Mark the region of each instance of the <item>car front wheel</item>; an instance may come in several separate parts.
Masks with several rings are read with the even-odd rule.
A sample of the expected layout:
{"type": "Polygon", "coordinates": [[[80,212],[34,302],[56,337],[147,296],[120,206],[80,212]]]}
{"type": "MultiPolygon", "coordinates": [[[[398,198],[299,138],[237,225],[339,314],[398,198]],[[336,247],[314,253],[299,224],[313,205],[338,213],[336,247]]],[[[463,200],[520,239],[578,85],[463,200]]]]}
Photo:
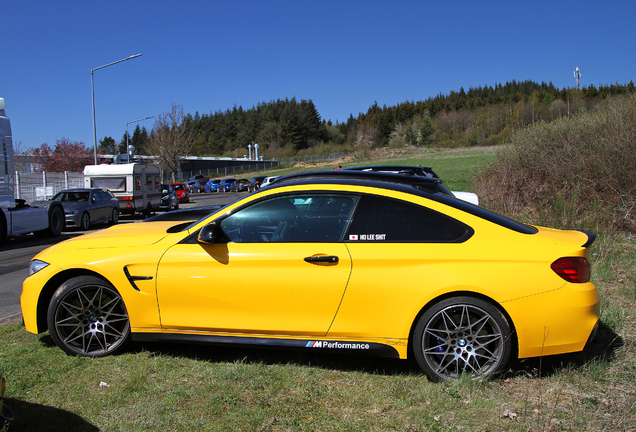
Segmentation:
{"type": "Polygon", "coordinates": [[[455,297],[440,301],[427,310],[420,318],[415,328],[412,344],[416,360],[423,371],[432,381],[456,380],[463,374],[470,374],[474,379],[491,375],[503,369],[509,360],[512,349],[511,330],[508,321],[501,311],[486,301],[470,297],[455,297]]]}
{"type": "Polygon", "coordinates": [[[88,230],[90,226],[90,218],[89,214],[85,212],[82,215],[80,223],[80,226],[82,230],[88,230]]]}
{"type": "Polygon", "coordinates": [[[68,354],[90,357],[99,357],[115,353],[122,349],[130,341],[130,325],[126,307],[121,296],[111,284],[99,278],[92,276],[80,276],[71,279],[62,284],[55,292],[49,305],[47,317],[49,331],[52,338],[57,345],[68,354]]]}

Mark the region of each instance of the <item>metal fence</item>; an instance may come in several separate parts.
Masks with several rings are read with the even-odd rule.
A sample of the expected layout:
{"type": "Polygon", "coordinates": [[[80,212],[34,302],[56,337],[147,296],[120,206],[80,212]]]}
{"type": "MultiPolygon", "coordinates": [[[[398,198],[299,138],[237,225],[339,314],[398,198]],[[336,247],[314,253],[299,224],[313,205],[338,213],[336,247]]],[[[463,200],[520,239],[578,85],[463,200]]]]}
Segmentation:
{"type": "MultiPolygon", "coordinates": [[[[25,200],[28,204],[34,201],[51,199],[57,192],[66,189],[84,187],[84,174],[75,172],[53,173],[48,172],[34,173],[16,172],[16,198],[25,200]]],[[[313,155],[283,159],[276,161],[262,163],[262,169],[268,169],[276,167],[288,167],[300,163],[317,163],[334,161],[349,155],[346,153],[336,153],[327,155],[313,155]]],[[[224,176],[233,175],[237,172],[254,168],[247,165],[242,165],[240,160],[235,162],[232,166],[228,166],[204,170],[190,171],[185,170],[181,173],[185,179],[196,174],[207,176],[214,174],[224,176]]]]}
{"type": "Polygon", "coordinates": [[[194,170],[183,170],[177,175],[182,177],[185,180],[196,175],[202,175],[205,177],[227,176],[260,169],[265,170],[279,166],[279,162],[275,161],[258,162],[255,167],[253,163],[244,165],[233,161],[234,165],[206,169],[194,170]]]}
{"type": "Polygon", "coordinates": [[[68,172],[60,173],[51,173],[47,172],[37,173],[26,173],[16,172],[15,181],[16,181],[15,188],[16,198],[25,200],[28,203],[39,200],[46,200],[51,198],[58,192],[65,189],[72,188],[84,187],[84,178],[83,173],[68,172]]]}

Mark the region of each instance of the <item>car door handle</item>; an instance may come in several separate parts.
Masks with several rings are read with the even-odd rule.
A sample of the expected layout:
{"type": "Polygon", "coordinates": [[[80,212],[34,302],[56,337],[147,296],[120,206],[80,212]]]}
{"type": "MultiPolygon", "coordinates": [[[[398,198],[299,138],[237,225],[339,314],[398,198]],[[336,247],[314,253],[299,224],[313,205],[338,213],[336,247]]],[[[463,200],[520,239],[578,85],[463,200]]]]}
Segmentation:
{"type": "Polygon", "coordinates": [[[339,258],[336,256],[312,256],[310,257],[306,257],[305,256],[304,261],[310,263],[330,263],[334,264],[339,262],[339,258]]]}

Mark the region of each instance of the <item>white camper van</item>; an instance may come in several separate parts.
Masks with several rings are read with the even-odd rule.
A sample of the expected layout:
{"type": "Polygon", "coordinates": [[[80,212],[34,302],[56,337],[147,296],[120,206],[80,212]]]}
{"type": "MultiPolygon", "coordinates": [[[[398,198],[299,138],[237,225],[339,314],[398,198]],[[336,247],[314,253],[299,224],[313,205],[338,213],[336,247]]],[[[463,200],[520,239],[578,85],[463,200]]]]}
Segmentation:
{"type": "Polygon", "coordinates": [[[154,208],[161,204],[160,175],[159,167],[137,163],[128,163],[130,164],[90,165],[85,167],[84,174],[85,187],[96,187],[109,189],[119,201],[120,211],[123,214],[141,213],[147,216],[151,214],[154,208]]]}

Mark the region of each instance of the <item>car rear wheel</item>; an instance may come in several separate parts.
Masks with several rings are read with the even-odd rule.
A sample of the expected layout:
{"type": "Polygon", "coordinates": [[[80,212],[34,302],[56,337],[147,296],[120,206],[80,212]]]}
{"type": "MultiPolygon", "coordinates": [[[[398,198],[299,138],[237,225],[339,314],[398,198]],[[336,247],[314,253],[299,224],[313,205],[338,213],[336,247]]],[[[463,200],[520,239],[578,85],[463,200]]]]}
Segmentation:
{"type": "Polygon", "coordinates": [[[49,221],[49,225],[46,229],[39,231],[34,232],[34,235],[38,237],[55,237],[60,235],[64,227],[65,223],[64,213],[61,207],[51,207],[48,212],[49,221]]]}
{"type": "Polygon", "coordinates": [[[146,218],[150,217],[152,215],[153,211],[153,209],[150,202],[148,202],[145,210],[143,213],[143,217],[146,218]]]}
{"type": "Polygon", "coordinates": [[[113,286],[107,282],[99,278],[91,276],[79,276],[71,279],[62,284],[55,292],[49,305],[47,318],[50,334],[56,344],[68,354],[90,357],[99,357],[115,353],[123,348],[129,341],[131,337],[129,320],[126,308],[122,298],[113,286]]]}
{"type": "Polygon", "coordinates": [[[117,224],[119,219],[119,212],[117,208],[114,208],[111,215],[109,222],[112,225],[117,224]]]}
{"type": "Polygon", "coordinates": [[[433,381],[456,380],[463,374],[470,374],[474,379],[494,374],[506,366],[512,351],[511,329],[507,319],[495,306],[481,299],[469,297],[455,297],[440,301],[425,312],[419,320],[414,331],[412,344],[416,360],[426,375],[433,381]]]}

